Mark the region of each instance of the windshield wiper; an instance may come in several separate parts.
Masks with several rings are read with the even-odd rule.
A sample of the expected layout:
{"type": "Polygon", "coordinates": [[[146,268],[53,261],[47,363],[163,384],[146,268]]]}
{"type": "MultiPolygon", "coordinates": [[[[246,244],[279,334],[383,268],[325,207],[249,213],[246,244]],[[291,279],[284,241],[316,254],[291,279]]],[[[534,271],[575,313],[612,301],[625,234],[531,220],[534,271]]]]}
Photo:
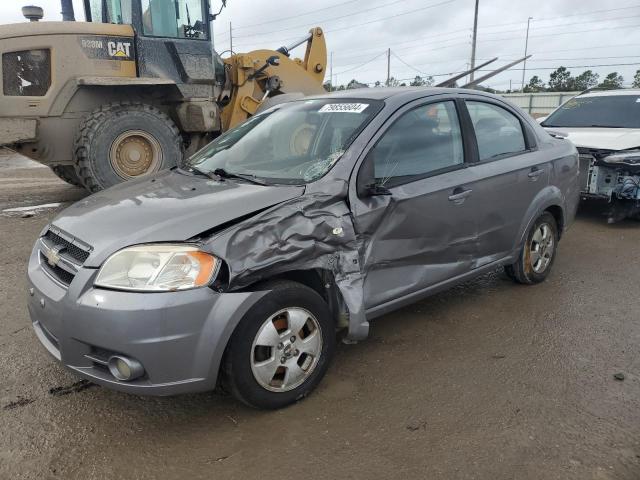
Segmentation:
{"type": "Polygon", "coordinates": [[[211,179],[216,180],[217,180],[211,173],[200,169],[197,167],[193,166],[189,166],[189,171],[198,175],[204,176],[211,179]]]}
{"type": "Polygon", "coordinates": [[[240,179],[259,185],[266,185],[266,183],[256,180],[254,175],[249,175],[237,173],[229,172],[222,168],[218,168],[213,171],[213,174],[218,176],[222,178],[231,178],[240,179]]]}

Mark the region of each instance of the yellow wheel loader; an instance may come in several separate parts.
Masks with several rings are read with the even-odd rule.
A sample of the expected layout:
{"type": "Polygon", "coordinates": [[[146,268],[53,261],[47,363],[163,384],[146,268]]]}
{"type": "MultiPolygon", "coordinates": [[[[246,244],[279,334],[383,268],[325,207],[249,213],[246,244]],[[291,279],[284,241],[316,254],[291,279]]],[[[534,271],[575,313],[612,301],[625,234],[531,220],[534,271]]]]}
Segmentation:
{"type": "MultiPolygon", "coordinates": [[[[95,191],[175,165],[216,136],[270,105],[299,96],[321,93],[326,65],[326,48],[322,29],[314,28],[302,39],[287,47],[234,54],[223,60],[213,48],[211,26],[214,19],[208,0],[84,0],[85,21],[42,22],[42,9],[24,6],[23,13],[31,22],[0,26],[0,45],[2,89],[0,96],[0,144],[48,166],[64,181],[95,191]],[[290,58],[290,50],[306,42],[304,59],[290,58]]],[[[67,19],[73,18],[69,2],[62,1],[63,13],[67,19]]]]}

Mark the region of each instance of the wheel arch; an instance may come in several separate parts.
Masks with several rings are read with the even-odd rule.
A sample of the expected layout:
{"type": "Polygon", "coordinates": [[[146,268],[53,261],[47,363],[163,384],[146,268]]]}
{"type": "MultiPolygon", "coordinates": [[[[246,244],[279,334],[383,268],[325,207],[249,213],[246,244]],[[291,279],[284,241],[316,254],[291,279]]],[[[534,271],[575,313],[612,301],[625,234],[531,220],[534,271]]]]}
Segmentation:
{"type": "Polygon", "coordinates": [[[347,308],[343,300],[340,292],[335,283],[334,274],[330,270],[318,268],[312,268],[308,269],[294,269],[282,272],[272,276],[264,278],[251,284],[243,289],[245,291],[253,291],[263,282],[275,280],[288,280],[296,282],[309,287],[321,296],[327,304],[334,320],[337,326],[346,327],[347,308]]]}
{"type": "Polygon", "coordinates": [[[544,211],[549,212],[555,219],[558,230],[558,237],[561,238],[564,230],[564,211],[562,207],[558,204],[554,204],[547,207],[544,211]]]}
{"type": "Polygon", "coordinates": [[[542,214],[547,211],[553,215],[558,225],[558,233],[561,237],[564,228],[565,218],[564,197],[560,189],[553,185],[549,185],[540,191],[531,203],[527,211],[523,217],[514,247],[514,253],[519,251],[525,239],[527,232],[534,221],[542,214]]]}

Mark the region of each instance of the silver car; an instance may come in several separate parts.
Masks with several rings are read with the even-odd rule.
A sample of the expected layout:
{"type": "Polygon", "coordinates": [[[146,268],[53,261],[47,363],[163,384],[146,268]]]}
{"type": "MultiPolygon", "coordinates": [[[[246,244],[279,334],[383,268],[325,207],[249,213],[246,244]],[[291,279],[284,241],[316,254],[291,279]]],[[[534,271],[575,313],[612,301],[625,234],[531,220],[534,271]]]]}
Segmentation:
{"type": "Polygon", "coordinates": [[[245,403],[260,408],[280,408],[305,396],[320,382],[334,353],[338,329],[351,341],[363,340],[374,318],[502,265],[514,281],[529,284],[543,281],[550,272],[562,234],[572,222],[578,202],[578,154],[571,142],[550,136],[527,115],[499,97],[474,91],[436,88],[359,89],[275,105],[213,141],[181,167],[165,171],[97,193],[69,207],[42,231],[30,257],[28,306],[37,338],[56,359],[80,376],[107,387],[137,394],[168,395],[223,387],[245,403]]]}

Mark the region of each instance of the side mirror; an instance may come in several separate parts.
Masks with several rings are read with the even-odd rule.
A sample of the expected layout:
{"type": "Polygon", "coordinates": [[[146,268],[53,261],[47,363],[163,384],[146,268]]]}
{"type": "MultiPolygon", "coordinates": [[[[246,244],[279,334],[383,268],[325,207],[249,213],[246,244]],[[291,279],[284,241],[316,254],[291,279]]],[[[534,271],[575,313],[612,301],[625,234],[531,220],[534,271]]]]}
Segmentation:
{"type": "Polygon", "coordinates": [[[372,149],[362,163],[359,171],[356,183],[356,190],[358,198],[363,198],[381,195],[390,195],[392,194],[386,187],[376,184],[375,180],[374,161],[374,150],[372,149]]]}

